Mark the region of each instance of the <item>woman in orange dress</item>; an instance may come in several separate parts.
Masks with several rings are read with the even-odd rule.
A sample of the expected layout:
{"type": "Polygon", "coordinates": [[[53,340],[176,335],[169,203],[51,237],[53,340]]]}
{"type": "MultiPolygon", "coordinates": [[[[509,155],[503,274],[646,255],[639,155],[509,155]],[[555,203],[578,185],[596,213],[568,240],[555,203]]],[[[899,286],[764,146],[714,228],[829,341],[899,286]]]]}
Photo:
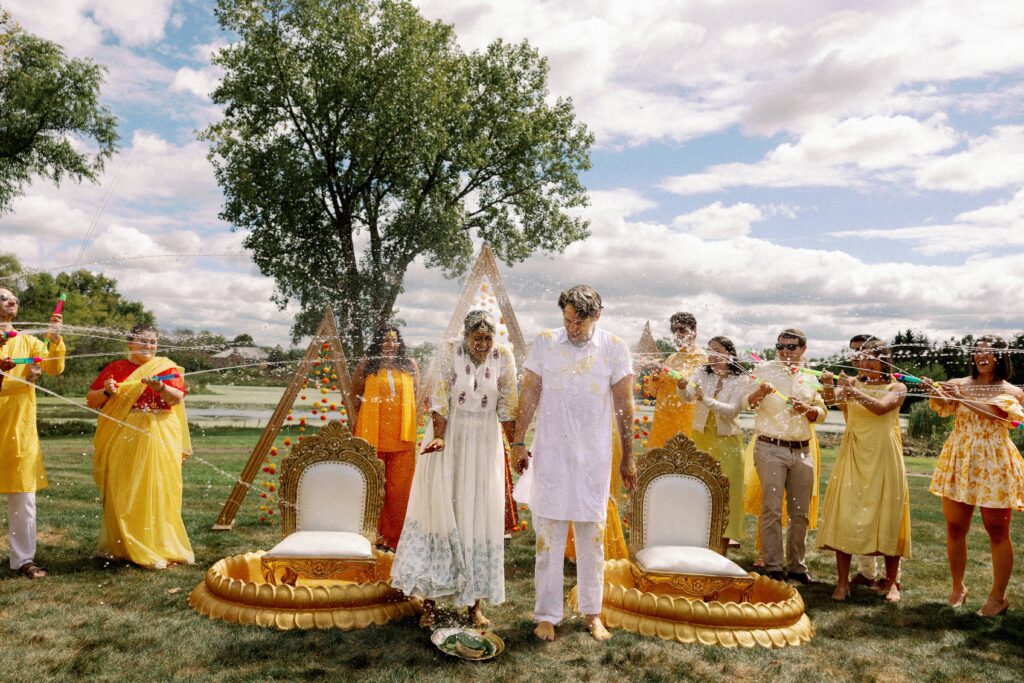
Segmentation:
{"type": "Polygon", "coordinates": [[[352,384],[352,403],[356,410],[355,434],[371,443],[385,466],[385,494],[378,526],[379,544],[392,550],[396,548],[403,529],[416,462],[415,451],[417,431],[416,406],[416,389],[419,383],[419,370],[414,360],[407,355],[406,347],[398,329],[390,324],[377,329],[366,356],[356,367],[352,384]]]}
{"type": "Polygon", "coordinates": [[[982,520],[989,537],[992,556],[993,583],[988,598],[977,614],[988,617],[1004,613],[1009,605],[1006,592],[1014,561],[1013,545],[1009,534],[1012,510],[1024,510],[1024,461],[1007,433],[1012,423],[1024,420],[1021,404],[1024,392],[1007,381],[1012,371],[1007,342],[995,335],[979,337],[972,348],[970,375],[939,384],[925,382],[932,395],[929,406],[941,416],[954,416],[954,426],[939,456],[929,490],[942,498],[947,530],[947,553],[952,579],[951,606],[961,606],[969,593],[964,583],[967,555],[966,539],[976,505],[980,507],[982,520]]]}

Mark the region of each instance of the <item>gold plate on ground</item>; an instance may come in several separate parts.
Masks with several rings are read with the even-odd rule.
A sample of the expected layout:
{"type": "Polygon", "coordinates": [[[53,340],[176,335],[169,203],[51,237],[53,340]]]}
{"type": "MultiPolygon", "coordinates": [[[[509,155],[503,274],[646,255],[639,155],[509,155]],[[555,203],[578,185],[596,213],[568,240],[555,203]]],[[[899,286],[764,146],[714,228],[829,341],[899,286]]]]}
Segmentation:
{"type": "Polygon", "coordinates": [[[434,631],[431,636],[431,641],[445,654],[467,661],[485,661],[493,658],[504,652],[504,641],[494,633],[490,631],[468,628],[449,627],[451,628],[440,628],[434,631]],[[443,645],[450,636],[465,633],[473,636],[487,639],[494,647],[494,651],[489,655],[477,658],[466,657],[453,650],[448,649],[443,645]]]}

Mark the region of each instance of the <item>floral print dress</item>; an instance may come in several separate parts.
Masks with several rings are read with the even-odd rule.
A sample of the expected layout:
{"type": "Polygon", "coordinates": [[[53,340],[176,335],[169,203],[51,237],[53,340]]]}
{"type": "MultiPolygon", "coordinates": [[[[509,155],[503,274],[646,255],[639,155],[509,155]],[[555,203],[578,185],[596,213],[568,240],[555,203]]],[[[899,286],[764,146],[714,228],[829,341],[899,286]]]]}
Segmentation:
{"type": "Polygon", "coordinates": [[[929,489],[933,494],[966,504],[990,508],[1024,510],[1024,461],[1009,436],[1010,421],[1024,421],[1024,411],[1016,398],[1008,394],[999,394],[991,402],[1008,415],[1006,420],[988,418],[974,412],[960,402],[953,408],[946,403],[932,399],[929,406],[941,416],[955,415],[954,426],[940,453],[929,489]]]}

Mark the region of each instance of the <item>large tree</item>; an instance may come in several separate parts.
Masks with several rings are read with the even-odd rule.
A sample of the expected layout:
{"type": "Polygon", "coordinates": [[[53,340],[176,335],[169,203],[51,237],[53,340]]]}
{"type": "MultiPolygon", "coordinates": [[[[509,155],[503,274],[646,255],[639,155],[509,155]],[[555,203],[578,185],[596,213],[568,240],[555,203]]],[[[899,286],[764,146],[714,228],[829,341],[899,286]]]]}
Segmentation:
{"type": "Polygon", "coordinates": [[[210,157],[226,197],[222,218],[248,233],[244,241],[262,272],[275,278],[277,304],[295,300],[302,306],[292,331],[296,338],[313,332],[326,303],[334,304],[351,350],[359,354],[373,327],[391,317],[408,267],[418,257],[452,277],[465,271],[472,257],[472,236],[487,242],[506,263],[519,262],[535,250],[558,251],[587,235],[587,222],[571,211],[588,203],[577,173],[588,168],[592,135],[576,120],[571,101],[548,95],[546,62],[530,45],[496,42],[479,52],[460,51],[451,25],[426,21],[410,3],[399,0],[218,0],[217,15],[222,27],[239,39],[214,56],[225,75],[212,97],[225,107],[223,120],[203,132],[212,145],[210,157]]]}
{"type": "Polygon", "coordinates": [[[25,185],[38,175],[58,183],[66,177],[95,181],[105,162],[116,151],[116,121],[107,108],[99,103],[99,93],[104,77],[104,69],[89,60],[67,58],[60,46],[25,32],[0,9],[0,215],[9,210],[11,201],[23,191],[25,185]],[[78,141],[86,141],[92,151],[83,151],[78,141]]]}

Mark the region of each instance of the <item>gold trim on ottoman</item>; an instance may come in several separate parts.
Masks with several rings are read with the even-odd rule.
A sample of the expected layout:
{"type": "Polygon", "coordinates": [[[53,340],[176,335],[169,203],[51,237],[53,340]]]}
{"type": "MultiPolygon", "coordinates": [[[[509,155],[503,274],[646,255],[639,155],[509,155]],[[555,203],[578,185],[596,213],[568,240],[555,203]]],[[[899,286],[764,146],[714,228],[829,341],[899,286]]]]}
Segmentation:
{"type": "Polygon", "coordinates": [[[298,585],[273,585],[263,581],[261,569],[261,552],[230,556],[219,561],[209,569],[203,581],[189,594],[189,604],[201,615],[233,623],[255,625],[283,629],[332,629],[351,630],[414,615],[422,610],[421,600],[407,596],[391,587],[389,579],[393,554],[375,549],[376,562],[367,582],[359,583],[300,579],[298,585]]]}
{"type": "MultiPolygon", "coordinates": [[[[743,603],[716,600],[708,602],[681,595],[677,596],[640,590],[634,583],[629,560],[605,561],[605,579],[601,618],[608,627],[619,628],[636,634],[680,642],[731,647],[775,647],[796,646],[809,641],[813,635],[813,626],[805,613],[803,599],[792,586],[760,576],[754,577],[748,601],[743,603]]],[[[569,604],[574,609],[577,604],[577,590],[574,586],[569,595],[569,604]]]]}

